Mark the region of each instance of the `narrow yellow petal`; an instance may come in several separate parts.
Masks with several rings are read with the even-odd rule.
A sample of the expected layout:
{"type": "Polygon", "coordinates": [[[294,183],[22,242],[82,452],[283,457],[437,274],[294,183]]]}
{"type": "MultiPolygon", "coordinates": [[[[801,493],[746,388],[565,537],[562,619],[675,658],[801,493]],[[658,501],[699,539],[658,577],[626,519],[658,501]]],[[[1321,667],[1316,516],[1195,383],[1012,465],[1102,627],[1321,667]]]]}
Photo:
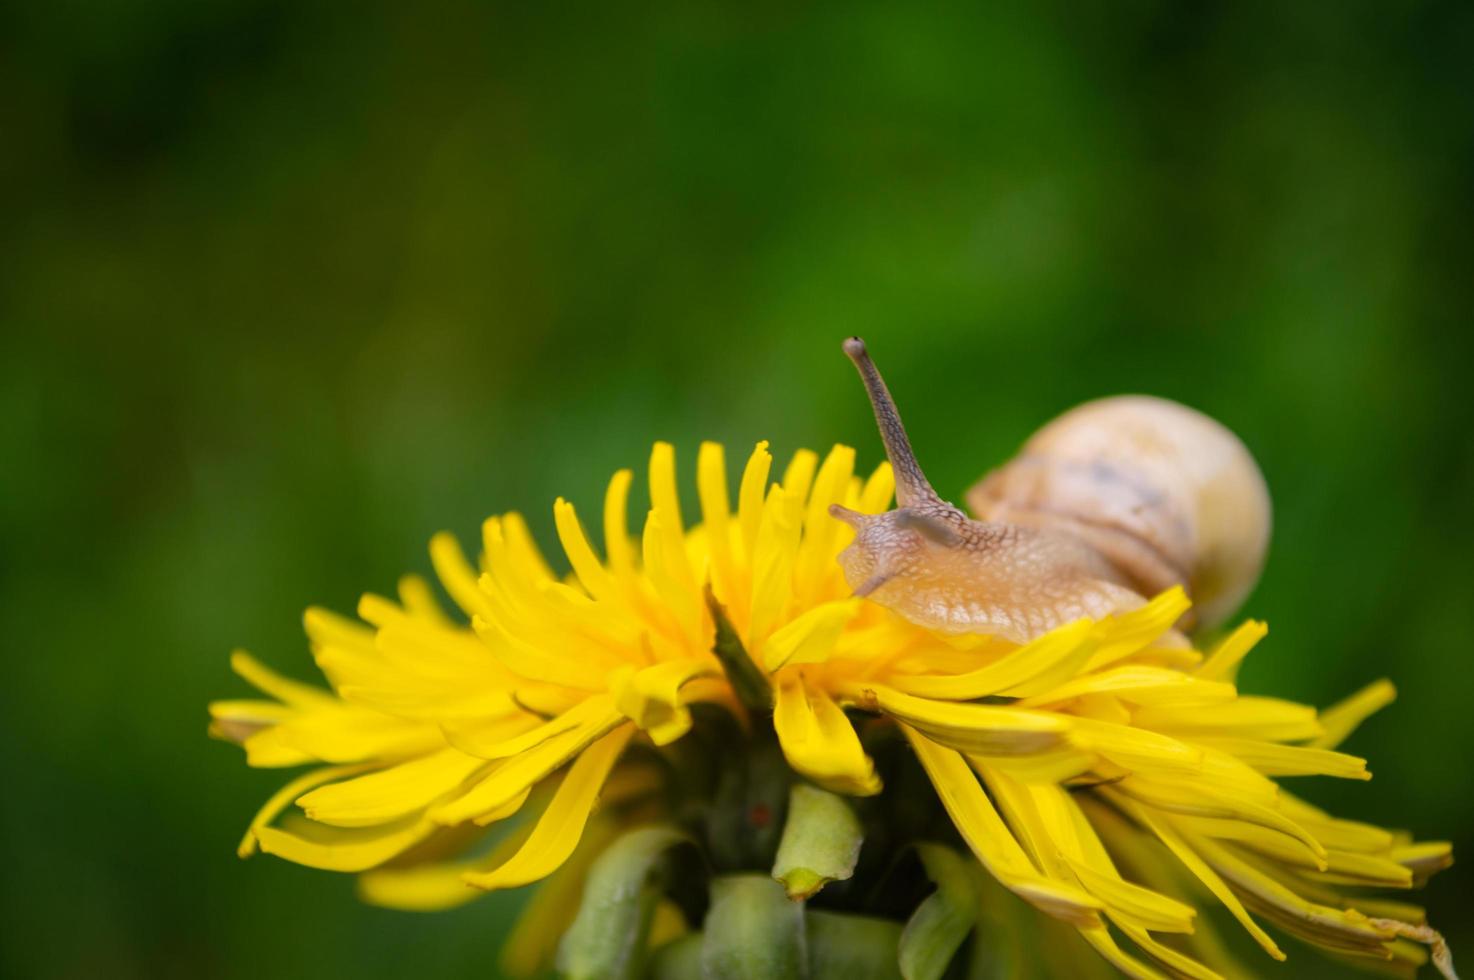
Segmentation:
{"type": "Polygon", "coordinates": [[[656,745],[668,744],[689,731],[692,720],[681,693],[683,687],[694,678],[716,674],[719,668],[713,661],[703,658],[689,658],[684,660],[668,661],[626,674],[611,684],[615,707],[649,735],[656,745]]]}
{"type": "MultiPolygon", "coordinates": [[[[499,738],[477,738],[479,734],[487,733],[487,729],[458,729],[457,745],[464,751],[484,759],[505,759],[520,755],[559,735],[567,733],[596,719],[610,716],[613,701],[606,694],[583,699],[573,707],[557,716],[526,731],[499,738]]],[[[505,726],[493,726],[491,733],[505,730],[505,726]]]]}
{"type": "Polygon", "coordinates": [[[423,577],[412,573],[401,577],[398,583],[398,590],[401,602],[407,614],[412,617],[437,627],[450,628],[455,625],[445,613],[430,585],[423,577]]]}
{"type": "Polygon", "coordinates": [[[1286,956],[1269,935],[1252,918],[1229,886],[1171,825],[1166,819],[1152,815],[1147,808],[1114,797],[1128,812],[1162,841],[1183,864],[1230,912],[1269,955],[1279,961],[1284,961],[1286,956]]]}
{"type": "Polygon", "coordinates": [[[556,579],[555,575],[542,554],[523,516],[517,512],[508,512],[503,517],[503,528],[511,559],[522,576],[532,582],[556,579]]]}
{"type": "Polygon", "coordinates": [[[847,543],[851,533],[845,524],[833,518],[827,510],[832,503],[843,503],[845,491],[853,472],[855,453],[850,447],[836,445],[826,457],[815,479],[804,516],[804,532],[795,569],[795,588],[803,603],[814,602],[826,587],[841,574],[836,559],[842,541],[847,543]]]}
{"type": "Polygon", "coordinates": [[[888,507],[894,495],[894,472],[889,462],[882,462],[866,481],[854,509],[863,514],[876,514],[884,512],[888,507]]]}
{"type": "MultiPolygon", "coordinates": [[[[669,443],[657,442],[652,452],[649,467],[649,475],[652,513],[660,515],[655,528],[660,539],[661,555],[664,570],[676,586],[687,592],[693,592],[696,587],[695,579],[685,547],[685,529],[680,506],[676,477],[674,449],[669,443]]],[[[649,564],[649,548],[647,543],[646,560],[649,564]]],[[[650,535],[650,527],[647,521],[646,536],[650,535]]]]}
{"type": "Polygon", "coordinates": [[[384,863],[426,839],[439,828],[416,814],[396,822],[376,827],[345,829],[303,822],[297,833],[274,827],[261,827],[255,832],[262,851],[312,868],[348,872],[362,871],[384,863]]]}
{"type": "Polygon", "coordinates": [[[304,612],[303,621],[304,629],[313,644],[331,644],[371,652],[374,646],[374,631],[360,623],[320,607],[310,607],[304,612]]]}
{"type": "Polygon", "coordinates": [[[1099,648],[1088,664],[1088,669],[1096,670],[1129,656],[1161,640],[1190,607],[1191,603],[1181,586],[1173,586],[1138,609],[1108,617],[1098,623],[1099,648]]]}
{"type": "Polygon", "coordinates": [[[1223,980],[1223,976],[1194,959],[1152,938],[1147,929],[1129,924],[1122,924],[1121,929],[1130,939],[1153,959],[1166,966],[1175,973],[1197,980],[1223,980]]]}
{"type": "Polygon", "coordinates": [[[1386,954],[1385,945],[1392,936],[1388,930],[1376,927],[1362,913],[1322,905],[1306,900],[1253,866],[1250,862],[1232,852],[1229,848],[1203,837],[1190,835],[1191,844],[1218,873],[1266,914],[1287,930],[1310,942],[1334,948],[1358,949],[1378,957],[1386,954]]]}
{"type": "Polygon", "coordinates": [[[605,548],[611,570],[618,575],[628,575],[634,567],[634,553],[627,525],[627,507],[628,495],[633,476],[631,470],[623,469],[615,473],[610,482],[606,493],[603,513],[605,548]]]}
{"type": "Polygon", "coordinates": [[[1029,828],[1035,856],[1047,870],[1053,862],[1057,877],[1075,878],[1084,889],[1103,902],[1107,913],[1120,922],[1151,930],[1190,933],[1195,912],[1192,908],[1122,878],[1090,825],[1068,792],[1055,785],[1022,786],[999,772],[982,772],[1011,817],[1029,828]]]}
{"type": "Polygon", "coordinates": [[[1226,753],[1240,760],[1267,776],[1278,777],[1312,775],[1320,775],[1369,781],[1371,774],[1366,768],[1366,759],[1323,749],[1287,745],[1259,740],[1231,738],[1200,738],[1194,740],[1196,744],[1226,753]]]}
{"type": "Polygon", "coordinates": [[[595,554],[586,537],[572,505],[560,497],[554,504],[555,523],[561,544],[578,579],[588,593],[596,599],[609,599],[617,595],[617,589],[614,579],[595,554]]]}
{"type": "Polygon", "coordinates": [[[645,576],[654,587],[666,609],[675,616],[686,636],[694,638],[701,632],[701,606],[678,525],[672,524],[673,519],[657,507],[648,512],[642,539],[642,554],[645,576]]]}
{"type": "Polygon", "coordinates": [[[813,607],[774,632],[763,645],[763,659],[768,670],[773,671],[787,664],[819,663],[827,660],[844,629],[860,610],[861,600],[852,598],[824,603],[813,607]]]}
{"type": "Polygon", "coordinates": [[[768,481],[772,460],[767,441],[760,441],[756,445],[745,467],[739,490],[739,521],[742,531],[741,538],[748,561],[752,560],[762,520],[768,481]]]}
{"type": "Polygon", "coordinates": [[[863,796],[878,793],[882,785],[875,772],[873,761],[866,755],[850,722],[838,705],[825,692],[808,690],[797,671],[785,671],[779,678],[775,698],[774,725],[785,756],[793,767],[819,784],[836,792],[863,796]]]}
{"type": "Polygon", "coordinates": [[[1278,810],[1233,791],[1221,788],[1212,780],[1175,776],[1164,779],[1154,778],[1139,774],[1117,786],[1120,792],[1148,805],[1173,814],[1219,819],[1232,823],[1243,821],[1276,831],[1301,843],[1307,851],[1311,860],[1323,868],[1325,855],[1324,846],[1302,826],[1278,810]]]}
{"type": "Polygon", "coordinates": [[[818,462],[818,455],[809,449],[799,449],[794,455],[785,469],[781,481],[785,492],[791,500],[800,503],[807,500],[818,462]]]}
{"type": "Polygon", "coordinates": [[[489,820],[496,811],[578,755],[590,745],[616,728],[625,719],[610,707],[607,712],[571,730],[555,736],[516,756],[502,761],[469,790],[457,798],[432,808],[429,814],[434,821],[448,826],[470,820],[489,820]]]}
{"type": "Polygon", "coordinates": [[[1197,676],[1205,680],[1235,682],[1239,664],[1247,654],[1269,631],[1266,623],[1250,620],[1241,624],[1235,631],[1222,641],[1205,662],[1196,671],[1197,676]]]}
{"type": "Polygon", "coordinates": [[[285,704],[308,708],[337,703],[337,699],[324,689],[289,679],[266,667],[245,651],[237,650],[231,654],[230,663],[233,672],[264,693],[276,698],[285,704]]]}
{"type": "Polygon", "coordinates": [[[1045,912],[1080,926],[1096,925],[1102,903],[1078,888],[1046,878],[1039,873],[995,809],[962,756],[957,752],[932,741],[910,726],[902,724],[901,729],[915,750],[952,821],[975,855],[1000,883],[1045,912]]]}
{"type": "Polygon", "coordinates": [[[573,852],[578,843],[603,783],[635,730],[633,725],[624,725],[611,732],[587,748],[574,763],[529,837],[517,853],[497,868],[488,872],[466,872],[462,878],[468,883],[487,890],[516,887],[544,878],[556,870],[573,852]]]}
{"type": "Polygon", "coordinates": [[[432,563],[441,582],[449,595],[468,617],[492,615],[492,611],[478,584],[478,575],[466,558],[464,552],[455,537],[447,532],[440,532],[433,537],[430,544],[430,552],[432,563]]]}
{"type": "Polygon", "coordinates": [[[966,701],[1007,693],[1016,696],[1041,690],[1040,680],[1047,687],[1074,675],[1095,652],[1094,624],[1087,620],[1081,620],[1054,630],[1008,653],[994,662],[964,674],[908,676],[897,674],[892,682],[896,688],[910,694],[937,699],[966,701]]]}
{"type": "Polygon", "coordinates": [[[211,721],[208,733],[213,737],[243,745],[248,739],[262,731],[273,727],[295,716],[296,709],[275,701],[247,699],[213,701],[206,707],[211,721]]]}
{"type": "Polygon", "coordinates": [[[723,447],[715,442],[703,442],[698,450],[697,479],[698,493],[706,539],[711,558],[713,586],[718,597],[730,603],[733,580],[733,561],[731,547],[730,500],[728,492],[725,457],[723,447]]]}
{"type": "Polygon", "coordinates": [[[1324,749],[1336,749],[1367,718],[1396,699],[1396,689],[1392,683],[1385,678],[1374,682],[1350,697],[1320,713],[1319,718],[1324,733],[1310,743],[1311,748],[1324,749]]]}
{"type": "Polygon", "coordinates": [[[360,827],[384,824],[421,810],[471,776],[485,762],[451,747],[432,754],[308,792],[296,800],[311,820],[340,827],[360,827]]]}
{"type": "Polygon", "coordinates": [[[1137,705],[1165,704],[1170,705],[1231,701],[1238,693],[1231,684],[1204,681],[1179,671],[1147,666],[1130,665],[1091,673],[1074,679],[1042,693],[1021,700],[1015,707],[1035,707],[1058,704],[1091,694],[1110,694],[1137,705]]]}
{"type": "Polygon", "coordinates": [[[1066,742],[1070,725],[1064,716],[991,705],[959,704],[914,697],[884,686],[878,685],[860,692],[857,698],[862,703],[873,703],[876,709],[926,733],[928,737],[952,748],[982,755],[997,756],[1032,754],[1058,748],[1066,742]]]}
{"type": "Polygon", "coordinates": [[[787,493],[782,487],[774,485],[763,506],[760,525],[751,553],[753,572],[752,603],[747,644],[749,650],[759,657],[769,633],[781,619],[792,598],[792,571],[799,531],[787,493]]]}
{"type": "Polygon", "coordinates": [[[1169,980],[1166,975],[1150,967],[1123,951],[1111,936],[1104,924],[1080,928],[1080,933],[1090,945],[1096,949],[1106,961],[1131,980],[1169,980]]]}
{"type": "Polygon", "coordinates": [[[323,767],[301,775],[287,783],[274,793],[254,816],[237,849],[238,854],[242,859],[251,856],[257,850],[257,832],[268,825],[301,794],[331,781],[364,772],[369,766],[355,765],[349,766],[323,767]]]}
{"type": "Polygon", "coordinates": [[[1146,706],[1135,715],[1135,723],[1146,728],[1176,732],[1254,738],[1272,741],[1293,741],[1318,737],[1323,731],[1313,708],[1280,699],[1246,696],[1221,704],[1183,706],[1173,705],[1146,706]]]}

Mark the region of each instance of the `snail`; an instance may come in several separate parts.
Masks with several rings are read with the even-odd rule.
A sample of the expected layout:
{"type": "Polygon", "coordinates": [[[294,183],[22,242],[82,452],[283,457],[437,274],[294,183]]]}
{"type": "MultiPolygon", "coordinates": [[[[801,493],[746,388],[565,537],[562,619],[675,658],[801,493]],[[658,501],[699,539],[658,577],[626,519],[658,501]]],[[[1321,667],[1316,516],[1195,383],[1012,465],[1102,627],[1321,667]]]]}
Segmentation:
{"type": "Polygon", "coordinates": [[[1080,617],[1098,617],[1139,607],[1147,598],[1180,584],[1194,601],[1193,619],[1180,626],[1213,626],[1231,613],[1253,588],[1263,564],[1271,526],[1270,502],[1264,478],[1244,444],[1222,424],[1179,403],[1148,396],[1116,396],[1086,403],[1049,422],[1026,442],[1018,456],[982,478],[965,496],[976,520],[939,497],[918,464],[892,398],[862,339],[852,336],[842,346],[864,381],[896,480],[896,509],[870,516],[834,504],[829,512],[855,529],[854,541],[839,555],[845,578],[857,596],[867,597],[915,623],[943,633],[987,633],[1021,644],[1080,617]]]}

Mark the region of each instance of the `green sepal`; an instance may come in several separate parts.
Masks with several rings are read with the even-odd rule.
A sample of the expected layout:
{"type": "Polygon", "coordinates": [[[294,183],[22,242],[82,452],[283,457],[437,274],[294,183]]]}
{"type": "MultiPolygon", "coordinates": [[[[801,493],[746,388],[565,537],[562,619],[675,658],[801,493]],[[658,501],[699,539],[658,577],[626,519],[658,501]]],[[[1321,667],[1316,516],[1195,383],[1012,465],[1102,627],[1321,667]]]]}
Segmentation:
{"type": "Polygon", "coordinates": [[[899,941],[898,959],[901,973],[909,980],[938,980],[946,971],[952,959],[978,921],[979,898],[970,861],[951,848],[938,844],[922,843],[916,847],[929,878],[937,885],[937,890],[920,904],[907,923],[899,941]]]}
{"type": "Polygon", "coordinates": [[[559,941],[557,956],[558,974],[568,980],[626,980],[643,975],[650,922],[660,893],[655,881],[662,856],[670,848],[691,841],[687,835],[672,827],[658,826],[637,829],[619,838],[591,865],[576,918],[559,941]]]}
{"type": "Polygon", "coordinates": [[[760,874],[737,874],[714,878],[711,887],[711,906],[705,922],[700,975],[704,980],[805,980],[809,975],[803,904],[790,901],[780,886],[768,876],[760,874]]]}
{"type": "Polygon", "coordinates": [[[790,791],[788,813],[772,871],[772,877],[781,883],[790,899],[808,899],[829,882],[851,878],[859,856],[863,835],[861,824],[852,806],[844,797],[804,784],[795,784],[790,791]]]}
{"type": "Polygon", "coordinates": [[[750,711],[771,711],[774,701],[772,689],[766,676],[752,660],[726,613],[708,582],[705,588],[705,599],[715,624],[715,633],[712,651],[719,661],[737,697],[750,711]]]}
{"type": "Polygon", "coordinates": [[[697,932],[685,934],[655,951],[649,974],[652,980],[689,980],[702,977],[701,959],[705,934],[697,932]]]}
{"type": "Polygon", "coordinates": [[[899,922],[866,916],[811,910],[806,915],[811,980],[901,980],[897,951],[902,929],[899,922]]]}

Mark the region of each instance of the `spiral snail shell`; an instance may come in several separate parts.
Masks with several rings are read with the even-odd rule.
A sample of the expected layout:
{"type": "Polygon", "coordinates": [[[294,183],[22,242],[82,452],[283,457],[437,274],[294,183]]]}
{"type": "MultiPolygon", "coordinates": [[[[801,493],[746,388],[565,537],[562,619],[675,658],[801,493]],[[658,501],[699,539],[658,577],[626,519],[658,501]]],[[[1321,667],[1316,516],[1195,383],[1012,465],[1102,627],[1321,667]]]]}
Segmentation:
{"type": "Polygon", "coordinates": [[[1222,425],[1185,405],[1149,396],[1121,396],[1090,402],[1063,414],[1030,437],[1017,457],[983,477],[966,495],[975,520],[937,496],[918,465],[891,396],[860,338],[850,338],[843,346],[864,380],[896,478],[898,508],[880,515],[864,515],[836,506],[830,512],[855,528],[855,540],[839,557],[852,589],[921,625],[948,633],[990,633],[1021,643],[1074,619],[1132,609],[1171,585],[1181,585],[1194,600],[1196,621],[1182,625],[1211,625],[1231,613],[1254,586],[1264,561],[1271,525],[1270,501],[1261,471],[1241,441],[1222,425]]]}

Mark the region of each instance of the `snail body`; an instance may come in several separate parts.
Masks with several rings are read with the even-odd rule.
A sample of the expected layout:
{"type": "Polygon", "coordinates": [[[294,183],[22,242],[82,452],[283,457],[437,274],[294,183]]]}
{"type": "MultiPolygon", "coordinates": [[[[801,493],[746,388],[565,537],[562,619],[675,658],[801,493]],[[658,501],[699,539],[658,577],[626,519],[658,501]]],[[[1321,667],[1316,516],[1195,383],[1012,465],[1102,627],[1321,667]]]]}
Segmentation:
{"type": "Polygon", "coordinates": [[[1020,644],[1082,616],[1098,617],[1140,606],[1147,597],[1179,584],[1195,599],[1198,626],[1214,622],[1231,612],[1253,587],[1262,566],[1270,529],[1270,503],[1263,477],[1244,445],[1224,426],[1184,405],[1145,396],[1124,396],[1087,403],[1057,418],[1031,437],[1017,457],[992,472],[967,493],[976,520],[938,496],[918,465],[896,408],[862,341],[851,337],[843,346],[864,380],[896,478],[896,510],[866,516],[837,506],[830,512],[855,528],[855,540],[839,557],[850,587],[913,622],[945,633],[990,633],[1020,644]]]}

